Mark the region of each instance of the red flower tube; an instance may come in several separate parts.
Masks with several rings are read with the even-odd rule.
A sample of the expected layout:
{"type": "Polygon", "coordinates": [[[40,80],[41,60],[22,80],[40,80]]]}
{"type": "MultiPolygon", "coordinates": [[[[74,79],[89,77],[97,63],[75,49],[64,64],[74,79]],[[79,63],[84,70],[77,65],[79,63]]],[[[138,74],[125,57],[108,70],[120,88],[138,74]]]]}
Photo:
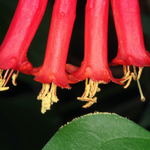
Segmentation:
{"type": "Polygon", "coordinates": [[[111,4],[113,13],[114,20],[117,34],[118,42],[118,52],[116,57],[112,60],[111,65],[124,65],[124,74],[125,74],[123,78],[125,80],[122,82],[128,81],[125,87],[126,88],[130,84],[132,77],[136,80],[139,80],[142,70],[144,66],[150,66],[150,54],[145,49],[143,35],[141,22],[140,15],[139,3],[138,0],[131,0],[133,1],[127,0],[111,0],[111,4]],[[130,73],[129,65],[130,66],[132,65],[138,67],[139,67],[139,71],[137,76],[135,67],[134,68],[134,72],[130,73]]]}
{"type": "MultiPolygon", "coordinates": [[[[28,60],[26,56],[27,51],[30,44],[39,25],[45,11],[47,3],[48,0],[19,0],[15,13],[8,30],[3,42],[2,43],[0,47],[0,78],[0,90],[6,90],[10,87],[5,87],[5,86],[14,70],[16,70],[26,74],[31,74],[28,72],[32,70],[32,66],[30,62],[28,62],[28,60]],[[10,73],[7,78],[6,80],[6,77],[9,71],[8,69],[12,69],[10,73]],[[3,77],[2,78],[2,74],[3,70],[7,70],[3,77]]],[[[17,71],[17,74],[13,74],[13,81],[14,85],[15,85],[14,81],[18,73],[17,71]]]]}
{"type": "Polygon", "coordinates": [[[41,112],[44,113],[48,110],[50,109],[50,105],[58,101],[58,99],[56,95],[56,87],[58,86],[60,87],[69,89],[70,87],[68,83],[67,76],[65,69],[66,62],[68,51],[70,41],[73,27],[76,14],[76,6],[77,0],[55,0],[52,16],[49,34],[47,43],[46,52],[43,64],[42,66],[33,70],[32,73],[36,77],[33,79],[44,84],[41,91],[37,99],[41,99],[42,101],[42,107],[41,112]],[[50,91],[49,92],[50,84],[52,82],[50,91]]]}
{"type": "Polygon", "coordinates": [[[86,84],[85,91],[82,97],[78,97],[78,99],[84,101],[88,101],[88,103],[83,106],[85,108],[90,106],[94,103],[95,103],[97,99],[95,96],[93,99],[93,97],[97,91],[100,91],[99,87],[98,89],[98,84],[103,83],[101,84],[105,84],[109,82],[110,80],[116,83],[119,83],[117,79],[113,78],[113,77],[108,65],[107,54],[107,41],[108,21],[108,14],[109,0],[87,0],[86,6],[85,17],[85,42],[84,59],[79,69],[69,64],[67,64],[66,69],[66,70],[72,74],[69,75],[69,79],[70,83],[74,83],[86,79],[86,84]],[[77,70],[78,71],[73,72],[73,70],[77,70]],[[88,82],[88,78],[90,78],[89,83],[88,82]]]}

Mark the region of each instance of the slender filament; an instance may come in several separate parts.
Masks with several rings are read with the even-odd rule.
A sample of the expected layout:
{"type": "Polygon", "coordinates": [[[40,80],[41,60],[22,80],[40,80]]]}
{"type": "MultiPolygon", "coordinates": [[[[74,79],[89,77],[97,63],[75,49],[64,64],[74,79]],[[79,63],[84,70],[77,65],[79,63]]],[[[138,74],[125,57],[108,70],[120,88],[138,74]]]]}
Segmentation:
{"type": "Polygon", "coordinates": [[[16,75],[14,72],[13,74],[14,70],[12,68],[9,73],[9,69],[8,69],[4,72],[4,70],[0,69],[0,91],[4,91],[9,89],[9,87],[6,87],[7,84],[11,76],[12,76],[12,81],[13,85],[17,86],[15,85],[17,85],[15,81],[18,75],[19,71],[17,71],[16,75]],[[2,74],[4,73],[4,75],[2,74]]]}
{"type": "Polygon", "coordinates": [[[137,81],[137,84],[139,89],[141,100],[141,101],[145,101],[145,98],[143,94],[139,80],[141,76],[143,68],[144,67],[139,67],[138,73],[137,75],[136,68],[137,67],[133,66],[133,72],[130,72],[130,66],[125,66],[124,64],[123,68],[124,72],[124,76],[121,78],[124,79],[120,82],[122,83],[126,82],[126,85],[124,86],[125,90],[130,84],[132,80],[133,77],[133,80],[137,81]]]}
{"type": "Polygon", "coordinates": [[[83,101],[87,101],[87,102],[83,107],[83,108],[87,108],[91,106],[93,104],[97,102],[97,97],[94,97],[97,91],[98,93],[100,90],[100,88],[98,86],[99,83],[98,82],[94,82],[93,80],[87,78],[85,82],[85,90],[82,96],[81,97],[77,97],[77,99],[83,101]]]}

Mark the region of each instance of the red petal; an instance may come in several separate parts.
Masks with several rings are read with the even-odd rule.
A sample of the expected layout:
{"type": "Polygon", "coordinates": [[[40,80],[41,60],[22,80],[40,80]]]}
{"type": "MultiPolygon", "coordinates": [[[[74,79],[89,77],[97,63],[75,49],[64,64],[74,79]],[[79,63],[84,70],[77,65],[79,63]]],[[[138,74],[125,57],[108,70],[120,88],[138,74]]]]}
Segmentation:
{"type": "Polygon", "coordinates": [[[9,69],[11,68],[15,70],[18,70],[25,73],[30,73],[27,71],[31,71],[32,65],[28,62],[26,55],[27,51],[32,40],[39,25],[45,11],[47,3],[48,0],[19,0],[19,2],[13,18],[3,42],[1,45],[0,50],[0,69],[9,69]],[[24,65],[26,64],[27,66],[24,65]]]}
{"type": "Polygon", "coordinates": [[[108,16],[109,0],[87,0],[85,16],[85,42],[84,59],[82,63],[80,68],[75,72],[74,72],[69,75],[69,82],[74,82],[76,77],[77,81],[84,80],[84,79],[89,78],[96,82],[107,83],[111,80],[114,82],[119,83],[117,79],[113,78],[113,77],[110,70],[108,66],[107,53],[107,41],[108,21],[108,16]]]}
{"type": "Polygon", "coordinates": [[[116,57],[112,62],[112,64],[129,65],[134,65],[139,67],[150,66],[150,57],[149,53],[145,50],[143,35],[141,21],[140,16],[139,1],[137,0],[111,0],[111,2],[113,13],[114,20],[117,34],[118,40],[118,52],[116,57]]]}
{"type": "Polygon", "coordinates": [[[42,66],[36,74],[35,79],[35,80],[40,82],[43,83],[49,83],[53,82],[58,86],[65,88],[70,88],[69,83],[68,85],[67,75],[65,71],[66,62],[68,51],[70,41],[74,22],[76,14],[76,6],[77,0],[55,0],[55,4],[54,4],[51,22],[50,28],[47,45],[45,57],[44,62],[42,66]]]}

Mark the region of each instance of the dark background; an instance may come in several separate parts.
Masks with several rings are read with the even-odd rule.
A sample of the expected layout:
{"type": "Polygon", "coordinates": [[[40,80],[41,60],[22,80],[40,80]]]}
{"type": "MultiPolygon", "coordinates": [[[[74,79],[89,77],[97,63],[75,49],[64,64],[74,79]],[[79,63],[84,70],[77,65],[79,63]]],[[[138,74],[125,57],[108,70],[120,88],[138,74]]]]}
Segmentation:
{"type": "MultiPolygon", "coordinates": [[[[70,86],[73,88],[69,90],[58,88],[57,95],[59,99],[58,103],[52,106],[50,111],[47,111],[44,115],[40,113],[41,105],[41,101],[38,101],[36,98],[41,89],[41,84],[33,80],[34,77],[23,74],[20,73],[17,79],[17,87],[12,86],[11,81],[7,83],[10,87],[9,91],[0,92],[0,149],[9,150],[41,150],[42,148],[48,141],[59,129],[63,125],[75,118],[95,111],[116,113],[129,119],[135,122],[150,131],[150,68],[145,67],[141,77],[140,81],[146,100],[145,102],[141,102],[136,81],[132,81],[131,85],[126,90],[121,86],[111,82],[106,85],[99,85],[101,92],[97,93],[98,102],[89,108],[85,109],[81,108],[85,103],[77,100],[76,97],[81,96],[84,91],[84,81],[70,86]]],[[[49,0],[46,11],[41,23],[28,51],[28,58],[35,68],[42,64],[44,57],[51,16],[54,0],[49,0]]],[[[78,0],[77,7],[77,14],[72,36],[69,51],[67,62],[79,66],[83,60],[84,40],[84,13],[86,0],[78,0]]],[[[18,0],[0,0],[0,44],[2,43],[16,8],[18,0]]],[[[140,3],[141,13],[141,17],[144,35],[146,49],[150,52],[150,0],[141,0],[140,3]]],[[[108,55],[109,62],[116,56],[117,50],[117,41],[113,19],[110,7],[108,34],[108,49],[109,57],[108,55]]],[[[121,78],[123,74],[121,65],[117,67],[110,67],[115,78],[121,78]]]]}

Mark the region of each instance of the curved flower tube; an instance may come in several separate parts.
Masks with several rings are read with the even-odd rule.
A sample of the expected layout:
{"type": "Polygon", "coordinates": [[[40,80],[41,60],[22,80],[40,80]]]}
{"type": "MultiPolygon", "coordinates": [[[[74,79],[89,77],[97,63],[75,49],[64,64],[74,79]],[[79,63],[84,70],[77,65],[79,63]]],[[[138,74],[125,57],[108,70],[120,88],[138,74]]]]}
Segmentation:
{"type": "Polygon", "coordinates": [[[13,80],[13,84],[16,85],[15,80],[17,76],[19,71],[26,74],[31,74],[28,72],[32,70],[32,65],[28,60],[26,56],[27,55],[27,51],[32,40],[39,25],[45,11],[48,0],[19,0],[15,13],[8,30],[6,35],[0,47],[0,90],[6,90],[10,87],[5,87],[8,81],[11,76],[12,75],[13,80]],[[7,70],[4,75],[5,76],[2,76],[3,70],[7,70]],[[12,74],[14,72],[12,71],[17,70],[17,74],[12,74]],[[10,72],[9,74],[9,69],[13,69],[10,72]]]}
{"type": "Polygon", "coordinates": [[[55,0],[52,16],[49,34],[47,43],[46,52],[43,64],[42,66],[38,68],[34,68],[31,72],[36,77],[33,79],[44,84],[41,91],[37,99],[41,99],[42,101],[42,107],[41,112],[44,113],[48,110],[49,110],[52,103],[58,101],[58,99],[56,95],[56,87],[58,86],[60,87],[69,89],[70,87],[68,83],[67,77],[67,73],[65,72],[65,68],[67,57],[69,45],[73,28],[74,22],[76,15],[76,6],[77,0],[55,0]],[[50,83],[52,82],[51,87],[50,89],[50,83]]]}
{"type": "MultiPolygon", "coordinates": [[[[117,55],[112,61],[110,65],[123,65],[124,67],[124,75],[122,83],[123,82],[128,81],[124,88],[127,88],[133,77],[133,79],[138,81],[141,75],[143,67],[146,66],[150,66],[150,56],[149,52],[145,50],[143,35],[141,22],[140,15],[139,3],[138,0],[131,0],[133,1],[125,0],[111,0],[111,4],[113,13],[114,20],[117,34],[118,42],[118,51],[117,55]],[[130,66],[133,65],[135,70],[131,73],[130,74],[130,70],[129,66],[130,66]],[[138,75],[136,74],[136,70],[135,66],[140,68],[139,69],[138,75]]],[[[143,95],[142,94],[141,98],[143,101],[145,99],[143,95]]]]}
{"type": "Polygon", "coordinates": [[[118,80],[114,78],[113,77],[108,65],[107,54],[107,41],[108,21],[108,14],[109,0],[87,0],[86,6],[85,17],[85,42],[84,59],[82,63],[80,68],[78,70],[75,66],[68,64],[66,66],[66,70],[72,74],[69,75],[69,79],[68,79],[70,83],[75,83],[86,79],[86,84],[85,91],[82,97],[78,97],[78,99],[83,101],[87,101],[88,103],[83,106],[85,108],[89,107],[94,103],[96,103],[97,98],[93,96],[101,89],[98,88],[98,84],[103,83],[101,84],[105,84],[109,82],[110,80],[116,83],[120,84],[118,80]],[[89,82],[88,80],[89,77],[89,82]]]}

